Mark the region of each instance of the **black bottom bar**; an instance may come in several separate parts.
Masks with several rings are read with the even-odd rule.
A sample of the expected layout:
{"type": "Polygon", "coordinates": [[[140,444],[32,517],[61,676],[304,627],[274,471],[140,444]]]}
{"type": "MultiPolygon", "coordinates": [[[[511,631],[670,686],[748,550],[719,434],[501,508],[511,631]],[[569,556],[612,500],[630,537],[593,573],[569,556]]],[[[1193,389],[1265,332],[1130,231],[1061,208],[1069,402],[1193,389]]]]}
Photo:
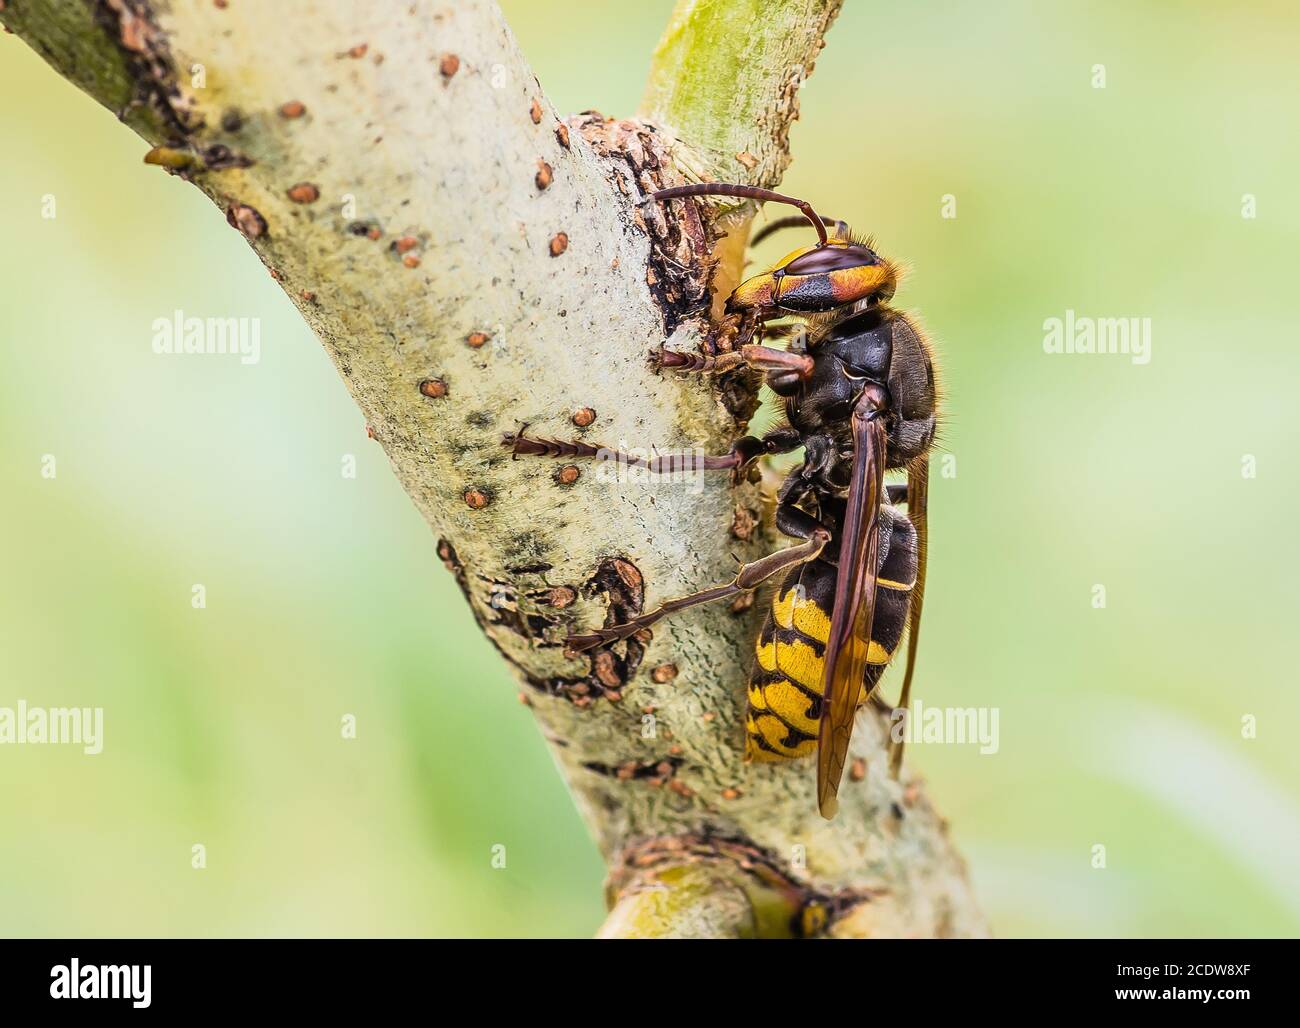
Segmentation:
{"type": "Polygon", "coordinates": [[[366,1013],[478,1009],[484,1017],[500,1010],[508,998],[541,1014],[544,1004],[582,1002],[588,1010],[617,1011],[650,1003],[672,1017],[674,993],[686,991],[731,1010],[746,1000],[756,959],[790,985],[818,981],[855,992],[836,1001],[859,1004],[874,1017],[886,1011],[991,1013],[1116,1007],[1206,1008],[1225,1013],[1234,1005],[1292,1000],[1299,945],[1295,940],[1099,940],[879,941],[818,945],[810,942],[714,944],[706,956],[697,944],[679,953],[661,949],[653,955],[606,943],[436,940],[32,940],[0,942],[0,999],[7,1024],[31,1023],[13,1014],[99,1019],[105,1014],[139,1017],[226,1013],[366,1013]],[[758,957],[749,947],[756,945],[785,948],[758,957]],[[590,1005],[607,995],[613,1007],[590,1005]]]}

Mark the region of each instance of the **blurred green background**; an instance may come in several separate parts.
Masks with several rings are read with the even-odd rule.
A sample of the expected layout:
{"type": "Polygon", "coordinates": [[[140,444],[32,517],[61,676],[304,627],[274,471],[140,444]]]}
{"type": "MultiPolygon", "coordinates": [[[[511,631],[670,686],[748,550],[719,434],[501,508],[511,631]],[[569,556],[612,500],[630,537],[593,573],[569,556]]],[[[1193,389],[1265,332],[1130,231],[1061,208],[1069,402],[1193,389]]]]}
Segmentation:
{"type": "MultiPolygon", "coordinates": [[[[919,694],[924,703],[999,707],[1001,751],[918,745],[909,752],[948,815],[997,933],[1052,935],[1296,934],[1300,929],[1300,701],[1295,688],[1298,336],[1295,315],[1298,13],[1291,3],[855,3],[839,18],[804,96],[786,189],[853,223],[913,269],[897,300],[924,317],[944,357],[947,404],[942,446],[958,473],[934,479],[932,567],[919,694]],[[1043,353],[1043,321],[1065,313],[1152,318],[1152,360],[1043,353]],[[940,217],[943,195],[956,196],[957,218],[940,217]],[[1256,196],[1257,218],[1242,218],[1243,194],[1256,196]],[[1106,586],[1106,609],[1093,609],[1093,585],[1106,586]]],[[[590,935],[602,918],[601,864],[504,667],[481,638],[422,524],[317,343],[240,238],[198,192],[141,163],[142,143],[10,37],[0,37],[0,482],[0,704],[104,706],[105,752],[91,758],[70,747],[0,746],[0,931],[4,934],[255,934],[590,935]],[[173,311],[262,318],[262,363],[155,357],[150,323],[173,311]],[[358,717],[358,739],[339,738],[344,713],[358,717]],[[192,844],[207,846],[207,869],[191,870],[192,844]],[[207,609],[191,608],[192,584],[207,586],[207,609]],[[42,455],[57,457],[57,479],[41,477],[42,455]],[[508,868],[491,867],[495,844],[507,846],[508,868]],[[357,478],[341,476],[343,455],[356,455],[357,478]],[[57,218],[41,218],[44,195],[56,197],[57,218]]],[[[537,5],[515,0],[503,6],[557,108],[631,114],[670,3],[537,5]]]]}

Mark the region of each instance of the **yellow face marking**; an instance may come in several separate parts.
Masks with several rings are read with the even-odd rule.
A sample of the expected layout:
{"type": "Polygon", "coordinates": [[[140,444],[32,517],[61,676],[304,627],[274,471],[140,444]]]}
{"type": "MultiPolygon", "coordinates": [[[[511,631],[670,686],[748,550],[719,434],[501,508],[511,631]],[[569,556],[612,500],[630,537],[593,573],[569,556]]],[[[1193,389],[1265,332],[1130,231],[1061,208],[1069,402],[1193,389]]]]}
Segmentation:
{"type": "Polygon", "coordinates": [[[888,264],[877,264],[836,270],[827,273],[831,287],[831,294],[837,303],[849,303],[872,295],[884,289],[888,291],[885,298],[892,294],[894,273],[888,264]]]}
{"type": "Polygon", "coordinates": [[[776,280],[770,272],[747,279],[738,286],[728,299],[729,307],[743,310],[771,305],[776,280]]]}
{"type": "Polygon", "coordinates": [[[877,585],[882,588],[900,591],[910,591],[913,587],[915,583],[904,583],[877,577],[877,585]]]}

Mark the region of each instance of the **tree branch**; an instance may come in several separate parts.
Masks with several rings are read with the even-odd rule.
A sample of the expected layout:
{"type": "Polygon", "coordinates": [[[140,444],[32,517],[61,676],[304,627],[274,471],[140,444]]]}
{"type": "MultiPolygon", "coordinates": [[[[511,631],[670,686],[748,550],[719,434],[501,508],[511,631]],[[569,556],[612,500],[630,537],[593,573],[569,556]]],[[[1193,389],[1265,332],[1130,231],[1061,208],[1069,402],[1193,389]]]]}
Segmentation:
{"type": "Polygon", "coordinates": [[[798,93],[811,73],[828,28],[842,6],[842,0],[680,0],[656,49],[641,109],[642,116],[691,144],[699,154],[699,180],[732,181],[774,187],[790,162],[788,135],[790,125],[798,116],[798,93]]]}
{"type": "Polygon", "coordinates": [[[565,653],[564,636],[734,575],[733,553],[750,560],[773,543],[754,484],[729,491],[725,481],[653,482],[633,472],[612,481],[604,465],[563,472],[537,459],[512,461],[499,440],[523,421],[538,435],[723,453],[754,406],[752,387],[742,379],[722,389],[650,373],[643,355],[679,328],[697,327],[711,287],[725,295],[741,261],[748,209],[719,226],[709,204],[640,207],[642,193],[689,178],[722,177],[775,185],[788,160],[787,131],[797,96],[839,0],[683,0],[657,53],[644,113],[664,126],[588,115],[562,122],[551,109],[494,3],[321,0],[218,6],[207,0],[5,0],[0,18],[64,75],[123,118],[153,146],[148,160],[194,182],[226,213],[320,337],[406,490],[440,538],[438,549],[487,635],[517,675],[596,841],[611,864],[611,918],[602,935],[880,934],[969,935],[985,931],[960,860],[916,781],[887,779],[880,722],[863,713],[852,753],[871,773],[842,789],[840,818],[827,824],[817,814],[810,766],[743,763],[744,685],[761,610],[696,608],[654,632],[577,657],[565,653]]]}

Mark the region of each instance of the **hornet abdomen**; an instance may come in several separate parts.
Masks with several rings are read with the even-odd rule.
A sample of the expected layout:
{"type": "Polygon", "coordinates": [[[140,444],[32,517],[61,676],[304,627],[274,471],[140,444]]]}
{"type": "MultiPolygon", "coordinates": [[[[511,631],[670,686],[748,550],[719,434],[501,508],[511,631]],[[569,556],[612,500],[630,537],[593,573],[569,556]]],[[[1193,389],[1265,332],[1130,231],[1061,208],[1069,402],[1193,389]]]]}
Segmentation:
{"type": "MultiPolygon", "coordinates": [[[[825,675],[824,656],[832,618],[837,571],[835,564],[819,559],[792,570],[777,589],[756,644],[756,664],[748,685],[747,760],[774,761],[810,756],[816,751],[825,675]]],[[[858,703],[866,702],[893,656],[905,629],[910,594],[915,581],[917,567],[916,534],[911,522],[891,507],[881,507],[876,603],[866,671],[858,703]]]]}

